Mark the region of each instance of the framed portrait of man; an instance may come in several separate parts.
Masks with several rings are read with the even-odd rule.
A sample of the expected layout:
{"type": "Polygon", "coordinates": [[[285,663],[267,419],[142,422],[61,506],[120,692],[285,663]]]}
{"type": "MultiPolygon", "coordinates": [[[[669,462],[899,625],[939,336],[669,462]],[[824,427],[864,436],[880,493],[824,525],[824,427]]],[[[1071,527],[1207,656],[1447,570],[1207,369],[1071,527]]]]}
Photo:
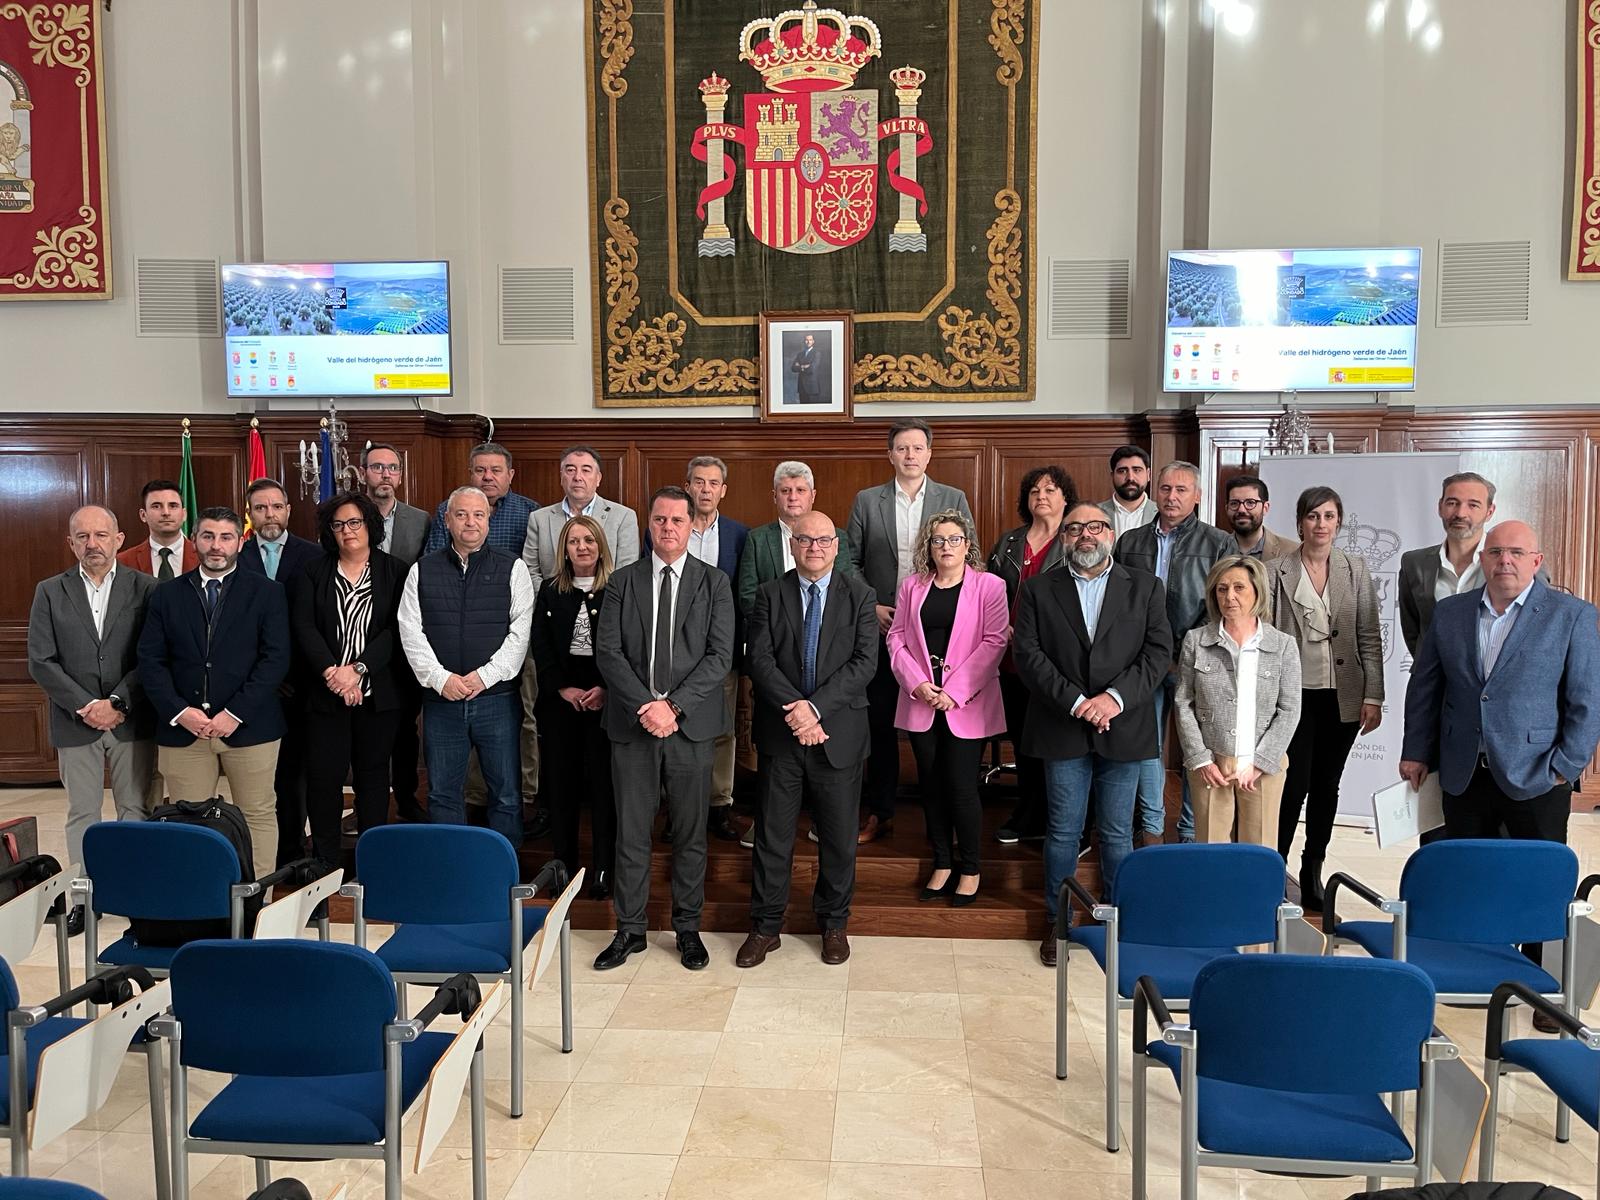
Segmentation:
{"type": "Polygon", "coordinates": [[[766,421],[832,421],[852,419],[853,409],[851,369],[852,357],[852,314],[845,311],[815,312],[761,313],[760,321],[761,373],[761,418],[766,421]]]}

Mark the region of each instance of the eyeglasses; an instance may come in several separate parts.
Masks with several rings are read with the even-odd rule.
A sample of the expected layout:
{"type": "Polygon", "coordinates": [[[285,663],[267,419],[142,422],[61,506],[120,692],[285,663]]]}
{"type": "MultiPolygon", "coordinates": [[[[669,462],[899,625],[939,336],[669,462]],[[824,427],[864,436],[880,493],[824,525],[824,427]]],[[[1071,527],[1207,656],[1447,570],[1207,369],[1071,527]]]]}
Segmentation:
{"type": "Polygon", "coordinates": [[[368,465],[366,469],[371,472],[383,474],[391,474],[398,475],[402,473],[402,467],[400,463],[392,464],[373,463],[368,465]]]}
{"type": "Polygon", "coordinates": [[[1096,537],[1110,530],[1113,526],[1108,521],[1092,520],[1088,522],[1064,524],[1062,531],[1067,537],[1076,538],[1086,533],[1096,537]]]}
{"type": "Polygon", "coordinates": [[[1521,548],[1511,547],[1494,547],[1482,550],[1482,555],[1494,559],[1509,558],[1514,561],[1520,562],[1534,553],[1521,548]]]}
{"type": "Polygon", "coordinates": [[[1227,511],[1253,511],[1262,506],[1263,502],[1258,499],[1248,499],[1234,500],[1230,499],[1226,503],[1227,511]]]}
{"type": "Polygon", "coordinates": [[[809,549],[813,546],[824,550],[830,547],[838,540],[837,535],[810,536],[809,535],[791,535],[791,542],[801,550],[809,549]]]}
{"type": "Polygon", "coordinates": [[[929,538],[929,546],[934,549],[939,549],[947,547],[958,548],[967,542],[965,535],[958,534],[943,536],[936,535],[929,538]]]}
{"type": "Polygon", "coordinates": [[[334,520],[330,522],[330,530],[335,533],[346,531],[357,531],[363,528],[367,522],[362,518],[353,518],[345,520],[334,520]]]}

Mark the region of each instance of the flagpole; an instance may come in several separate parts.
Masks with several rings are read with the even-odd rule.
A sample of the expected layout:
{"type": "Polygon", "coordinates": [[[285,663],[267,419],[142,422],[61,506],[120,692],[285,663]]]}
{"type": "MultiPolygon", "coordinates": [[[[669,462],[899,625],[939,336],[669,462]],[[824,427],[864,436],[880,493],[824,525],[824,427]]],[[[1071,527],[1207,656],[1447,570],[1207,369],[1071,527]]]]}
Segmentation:
{"type": "Polygon", "coordinates": [[[184,524],[184,535],[192,538],[197,518],[198,505],[196,497],[191,455],[191,420],[185,416],[182,420],[181,446],[180,495],[185,513],[184,524]]]}

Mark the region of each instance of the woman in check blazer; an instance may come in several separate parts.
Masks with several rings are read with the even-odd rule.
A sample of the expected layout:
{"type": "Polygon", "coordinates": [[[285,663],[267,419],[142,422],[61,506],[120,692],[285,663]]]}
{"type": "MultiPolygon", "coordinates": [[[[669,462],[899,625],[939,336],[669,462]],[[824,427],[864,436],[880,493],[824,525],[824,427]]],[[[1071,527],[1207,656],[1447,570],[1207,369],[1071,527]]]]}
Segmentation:
{"type": "Polygon", "coordinates": [[[979,849],[982,833],[977,777],[984,742],[1006,729],[998,667],[1008,645],[1009,611],[1004,580],[983,570],[972,524],[962,512],[951,509],[935,514],[923,525],[913,557],[913,572],[899,585],[894,618],[886,639],[892,670],[901,687],[894,724],[909,734],[916,760],[933,854],[933,870],[921,899],[948,895],[953,907],[973,904],[979,885],[979,849]]]}

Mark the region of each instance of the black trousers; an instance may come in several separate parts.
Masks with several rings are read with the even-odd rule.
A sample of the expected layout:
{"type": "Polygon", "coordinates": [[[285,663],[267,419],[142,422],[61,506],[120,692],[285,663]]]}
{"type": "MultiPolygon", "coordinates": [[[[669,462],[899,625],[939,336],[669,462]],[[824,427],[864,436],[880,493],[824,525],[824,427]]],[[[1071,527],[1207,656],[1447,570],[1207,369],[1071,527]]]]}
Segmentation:
{"type": "Polygon", "coordinates": [[[617,827],[613,905],[619,932],[643,934],[647,928],[653,821],[664,796],[672,832],[672,927],[677,932],[698,932],[702,918],[707,851],[707,823],[715,739],[695,743],[678,731],[665,739],[648,736],[611,743],[612,771],[616,800],[617,827]]]}
{"type": "Polygon", "coordinates": [[[1302,859],[1324,860],[1336,814],[1341,775],[1360,728],[1359,722],[1345,722],[1340,719],[1336,689],[1302,690],[1302,708],[1299,722],[1288,749],[1288,763],[1279,814],[1278,850],[1287,859],[1304,804],[1307,827],[1302,859]]]}
{"type": "Polygon", "coordinates": [[[983,829],[977,775],[985,740],[959,738],[950,731],[944,712],[936,712],[929,730],[909,734],[918,767],[919,785],[926,811],[927,830],[932,847],[934,870],[953,868],[961,875],[979,875],[979,848],[983,829]]]}
{"type": "Polygon", "coordinates": [[[274,772],[275,807],[278,827],[276,866],[281,867],[304,856],[306,843],[307,806],[305,774],[307,720],[304,709],[304,696],[279,697],[284,719],[284,732],[279,744],[279,752],[274,772]]]}
{"type": "Polygon", "coordinates": [[[557,695],[543,697],[538,707],[538,723],[542,738],[540,795],[546,798],[551,819],[551,831],[555,855],[575,874],[580,864],[579,833],[581,811],[586,801],[591,812],[592,872],[614,872],[617,821],[612,782],[610,742],[603,727],[600,711],[579,713],[557,695]]]}
{"type": "Polygon", "coordinates": [[[899,735],[894,722],[900,687],[892,671],[886,644],[880,636],[878,670],[867,686],[870,751],[862,791],[862,803],[868,814],[877,816],[881,821],[893,818],[899,783],[899,735]]]}
{"type": "Polygon", "coordinates": [[[1044,773],[1042,760],[1022,753],[1021,745],[1031,694],[1015,672],[1002,670],[999,676],[1007,730],[1006,736],[1013,746],[1017,770],[1018,800],[1010,822],[1012,828],[1023,834],[1043,833],[1045,821],[1044,773]]]}
{"type": "Polygon", "coordinates": [[[422,699],[420,689],[408,667],[400,667],[394,673],[397,679],[400,701],[390,767],[390,781],[396,804],[401,812],[414,811],[421,806],[420,781],[418,765],[421,757],[420,718],[422,699]]]}
{"type": "MultiPolygon", "coordinates": [[[[304,725],[306,807],[310,823],[313,855],[321,862],[334,866],[341,864],[343,792],[346,775],[352,778],[358,832],[386,824],[389,811],[389,767],[399,717],[398,710],[381,711],[367,704],[312,714],[304,725]]],[[[280,842],[280,860],[284,857],[280,842]]]]}
{"type": "Polygon", "coordinates": [[[862,771],[860,762],[841,768],[829,764],[824,746],[796,746],[778,755],[759,755],[760,801],[756,811],[753,857],[752,928],[761,934],[776,935],[781,931],[788,903],[799,812],[808,788],[819,845],[819,866],[811,904],[821,930],[846,928],[856,875],[857,802],[862,771]]]}
{"type": "MultiPolygon", "coordinates": [[[[1561,785],[1540,796],[1521,801],[1510,798],[1500,789],[1489,769],[1480,762],[1464,792],[1459,795],[1443,794],[1442,805],[1445,818],[1444,835],[1448,838],[1499,838],[1502,827],[1511,838],[1567,843],[1572,788],[1570,783],[1561,785]]],[[[1542,961],[1542,943],[1529,943],[1522,950],[1536,965],[1542,961]]]]}

